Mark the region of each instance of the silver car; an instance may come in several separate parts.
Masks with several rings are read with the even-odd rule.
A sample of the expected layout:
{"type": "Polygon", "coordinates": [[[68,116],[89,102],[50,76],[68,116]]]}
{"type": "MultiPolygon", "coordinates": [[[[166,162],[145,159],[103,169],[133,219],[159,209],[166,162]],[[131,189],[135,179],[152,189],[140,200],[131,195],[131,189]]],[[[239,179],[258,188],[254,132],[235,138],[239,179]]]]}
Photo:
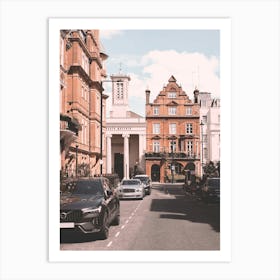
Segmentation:
{"type": "Polygon", "coordinates": [[[122,199],[132,199],[134,198],[143,199],[145,195],[145,191],[144,184],[138,179],[123,179],[120,184],[119,188],[118,189],[119,198],[122,199]]]}

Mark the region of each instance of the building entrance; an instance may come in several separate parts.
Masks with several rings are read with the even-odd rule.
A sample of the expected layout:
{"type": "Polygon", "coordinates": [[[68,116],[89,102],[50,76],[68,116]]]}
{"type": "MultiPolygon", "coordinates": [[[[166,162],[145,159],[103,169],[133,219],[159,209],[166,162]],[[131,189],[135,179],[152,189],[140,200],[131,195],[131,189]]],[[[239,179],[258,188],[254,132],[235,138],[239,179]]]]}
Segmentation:
{"type": "Polygon", "coordinates": [[[154,164],[153,166],[152,164],[151,171],[151,178],[153,182],[159,182],[160,180],[160,166],[156,164],[154,164]]]}
{"type": "Polygon", "coordinates": [[[124,172],[123,168],[124,162],[124,155],[120,153],[115,153],[114,156],[114,169],[115,173],[117,173],[121,181],[124,176],[124,172]]]}

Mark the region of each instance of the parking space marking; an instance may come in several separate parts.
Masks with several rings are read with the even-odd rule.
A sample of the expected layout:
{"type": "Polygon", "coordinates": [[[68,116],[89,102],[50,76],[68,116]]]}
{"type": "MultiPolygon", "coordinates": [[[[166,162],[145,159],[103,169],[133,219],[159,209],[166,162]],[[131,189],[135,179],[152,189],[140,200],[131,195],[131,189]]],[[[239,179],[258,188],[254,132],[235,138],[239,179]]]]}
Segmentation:
{"type": "Polygon", "coordinates": [[[122,229],[126,226],[124,225],[120,228],[122,229]]]}
{"type": "Polygon", "coordinates": [[[107,246],[108,247],[110,247],[112,245],[112,241],[110,241],[107,246]]]}
{"type": "Polygon", "coordinates": [[[118,231],[115,235],[115,237],[119,237],[117,236],[121,233],[119,232],[118,231]]]}

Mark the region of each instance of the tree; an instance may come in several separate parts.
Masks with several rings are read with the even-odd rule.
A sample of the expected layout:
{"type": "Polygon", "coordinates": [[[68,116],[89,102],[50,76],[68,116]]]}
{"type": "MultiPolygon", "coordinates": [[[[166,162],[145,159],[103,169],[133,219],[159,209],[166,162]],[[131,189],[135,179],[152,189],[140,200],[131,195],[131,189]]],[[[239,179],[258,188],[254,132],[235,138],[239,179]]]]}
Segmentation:
{"type": "Polygon", "coordinates": [[[208,163],[203,167],[204,173],[207,177],[220,177],[220,160],[215,166],[214,162],[211,161],[208,163]]]}

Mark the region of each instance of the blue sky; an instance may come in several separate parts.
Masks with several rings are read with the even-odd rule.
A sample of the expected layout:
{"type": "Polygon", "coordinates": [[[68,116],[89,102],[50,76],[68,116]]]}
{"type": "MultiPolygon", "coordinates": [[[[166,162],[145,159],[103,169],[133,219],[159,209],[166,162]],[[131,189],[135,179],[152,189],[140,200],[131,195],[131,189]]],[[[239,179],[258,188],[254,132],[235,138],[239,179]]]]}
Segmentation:
{"type": "MultiPolygon", "coordinates": [[[[129,91],[129,103],[131,110],[143,116],[145,115],[145,89],[148,87],[151,91],[151,102],[167,82],[171,75],[174,75],[178,84],[182,85],[183,90],[192,98],[192,93],[195,87],[202,91],[212,92],[212,96],[219,96],[219,68],[220,46],[220,35],[218,30],[100,30],[101,43],[109,57],[106,63],[106,67],[108,76],[118,73],[121,65],[122,72],[131,76],[129,91]]],[[[109,98],[107,103],[108,109],[110,109],[111,99],[109,98]]],[[[110,97],[110,89],[107,85],[106,91],[110,97]]]]}

